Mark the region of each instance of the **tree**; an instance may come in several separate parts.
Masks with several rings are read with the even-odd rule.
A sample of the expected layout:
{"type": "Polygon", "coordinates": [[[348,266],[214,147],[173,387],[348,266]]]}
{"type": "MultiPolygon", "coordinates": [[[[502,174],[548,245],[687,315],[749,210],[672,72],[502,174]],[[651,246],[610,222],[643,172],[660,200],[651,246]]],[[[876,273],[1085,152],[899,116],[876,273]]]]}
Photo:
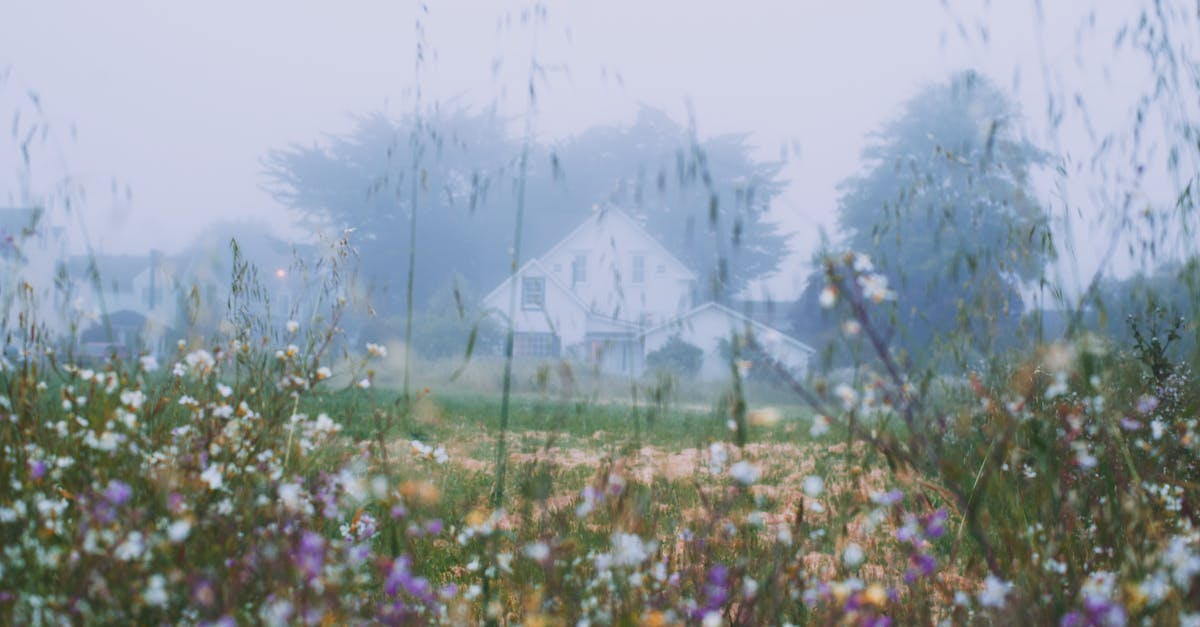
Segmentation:
{"type": "MultiPolygon", "coordinates": [[[[1047,218],[1031,188],[1030,172],[1047,161],[1047,155],[1020,135],[1018,113],[1006,97],[986,79],[969,70],[921,91],[905,105],[900,115],[876,133],[862,155],[868,166],[865,173],[843,181],[838,206],[839,248],[868,254],[898,294],[887,331],[912,355],[928,355],[942,347],[986,352],[996,347],[995,340],[1017,328],[1023,307],[1019,285],[1038,276],[1055,252],[1047,218]]],[[[810,335],[819,316],[818,295],[825,285],[818,268],[795,311],[796,327],[810,335]]]]}
{"type": "MultiPolygon", "coordinates": [[[[381,114],[362,115],[348,135],[310,146],[296,145],[269,153],[265,163],[272,193],[309,223],[357,229],[361,266],[375,284],[375,299],[381,311],[402,312],[411,205],[412,163],[419,163],[417,303],[424,303],[451,283],[454,274],[483,289],[500,283],[507,275],[518,144],[506,133],[504,121],[489,113],[455,110],[393,120],[381,114]]],[[[646,107],[631,126],[599,126],[552,146],[533,146],[526,178],[526,213],[523,258],[543,253],[583,220],[597,203],[616,202],[644,221],[648,230],[723,296],[732,296],[753,278],[775,270],[786,249],[786,238],[767,217],[771,201],[779,192],[778,164],[753,161],[745,135],[726,135],[702,141],[661,112],[646,107]]]]}

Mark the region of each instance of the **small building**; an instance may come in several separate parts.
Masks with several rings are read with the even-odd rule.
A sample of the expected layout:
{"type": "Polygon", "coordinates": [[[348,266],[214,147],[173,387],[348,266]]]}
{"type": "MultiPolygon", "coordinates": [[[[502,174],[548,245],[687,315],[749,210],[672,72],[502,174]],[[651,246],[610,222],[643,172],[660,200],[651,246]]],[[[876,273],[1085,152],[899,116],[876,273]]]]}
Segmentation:
{"type": "Polygon", "coordinates": [[[724,378],[730,374],[731,338],[752,339],[756,347],[766,354],[776,364],[770,364],[759,351],[746,349],[739,354],[739,361],[752,370],[774,369],[776,365],[781,366],[794,376],[801,377],[805,373],[809,360],[816,350],[774,328],[715,302],[707,302],[671,321],[645,331],[641,336],[646,355],[658,350],[674,337],[701,349],[704,356],[698,375],[700,379],[711,380],[724,378]]]}
{"type": "Polygon", "coordinates": [[[748,318],[715,303],[693,304],[695,273],[650,235],[633,216],[618,208],[599,209],[543,255],[530,260],[482,299],[485,309],[504,323],[512,313],[515,357],[564,358],[595,365],[605,372],[640,375],[645,368],[645,356],[675,334],[685,335],[706,351],[702,378],[723,378],[729,374],[727,357],[721,370],[718,339],[729,340],[734,334],[752,332],[760,343],[779,349],[790,367],[802,368],[813,350],[770,326],[748,318]]]}

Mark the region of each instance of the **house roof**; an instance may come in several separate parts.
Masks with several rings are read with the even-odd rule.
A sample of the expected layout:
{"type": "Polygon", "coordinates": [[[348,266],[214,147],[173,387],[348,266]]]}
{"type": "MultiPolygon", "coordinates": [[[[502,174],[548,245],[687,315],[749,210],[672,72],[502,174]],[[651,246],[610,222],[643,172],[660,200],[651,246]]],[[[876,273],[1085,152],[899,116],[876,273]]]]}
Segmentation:
{"type": "Polygon", "coordinates": [[[647,330],[640,335],[643,337],[676,327],[688,319],[708,309],[713,309],[730,318],[749,326],[759,337],[770,336],[777,336],[786,343],[796,348],[809,353],[816,353],[814,348],[775,328],[764,323],[752,319],[732,309],[713,301],[709,301],[695,307],[689,311],[669,321],[647,330]]]}
{"type": "Polygon", "coordinates": [[[591,308],[572,290],[565,285],[550,272],[545,267],[538,259],[531,259],[519,268],[516,273],[507,278],[498,286],[486,295],[482,301],[486,302],[490,300],[506,288],[515,277],[521,277],[530,269],[536,269],[540,270],[549,282],[564,292],[586,312],[591,312],[591,308]]]}
{"type": "Polygon", "coordinates": [[[596,210],[585,220],[542,255],[538,258],[547,258],[556,253],[579,235],[591,227],[599,225],[602,220],[609,218],[623,220],[638,232],[642,234],[657,250],[674,263],[686,276],[690,280],[694,280],[696,276],[689,267],[680,260],[656,238],[652,235],[632,216],[619,207],[613,206],[605,206],[596,210]]]}

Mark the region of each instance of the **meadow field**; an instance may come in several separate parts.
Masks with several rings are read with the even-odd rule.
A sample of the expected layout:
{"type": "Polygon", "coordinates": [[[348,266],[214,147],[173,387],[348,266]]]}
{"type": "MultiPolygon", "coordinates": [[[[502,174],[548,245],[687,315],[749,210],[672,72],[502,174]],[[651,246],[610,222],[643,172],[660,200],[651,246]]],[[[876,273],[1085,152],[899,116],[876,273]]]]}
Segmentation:
{"type": "Polygon", "coordinates": [[[791,391],[737,387],[685,404],[659,380],[589,381],[562,364],[518,369],[507,405],[477,384],[416,385],[410,399],[387,381],[388,347],[372,344],[335,361],[324,354],[331,331],[291,323],[252,342],[236,336],[212,344],[181,345],[169,360],[146,356],[82,368],[43,342],[33,319],[10,336],[0,376],[0,472],[0,622],[9,624],[109,623],[266,624],[847,624],[1194,624],[1199,618],[1200,538],[1197,533],[1197,390],[1185,365],[1172,363],[1152,345],[1120,346],[1093,336],[1042,345],[1010,366],[916,386],[888,376],[886,359],[844,374],[841,383],[815,378],[791,391]]]}

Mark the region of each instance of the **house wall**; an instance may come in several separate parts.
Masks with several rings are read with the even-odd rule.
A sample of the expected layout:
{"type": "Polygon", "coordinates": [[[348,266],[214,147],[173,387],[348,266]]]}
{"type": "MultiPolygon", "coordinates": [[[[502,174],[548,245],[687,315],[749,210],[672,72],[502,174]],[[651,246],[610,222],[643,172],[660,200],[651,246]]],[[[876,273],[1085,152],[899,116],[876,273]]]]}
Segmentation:
{"type": "Polygon", "coordinates": [[[563,284],[572,289],[584,303],[600,314],[642,324],[648,328],[677,316],[690,308],[691,273],[624,214],[612,211],[590,221],[538,261],[563,284]],[[578,254],[586,258],[586,281],[573,282],[573,264],[578,254]],[[644,259],[644,275],[641,282],[634,282],[634,257],[639,255],[644,259]]]}
{"type": "MultiPolygon", "coordinates": [[[[519,333],[555,333],[559,336],[563,349],[583,342],[587,330],[586,313],[575,299],[565,290],[546,277],[546,273],[536,266],[528,266],[517,275],[517,298],[513,321],[515,331],[519,333]],[[546,278],[545,289],[545,306],[541,309],[529,309],[522,306],[521,284],[524,277],[537,277],[546,278]]],[[[507,282],[484,300],[484,306],[506,316],[509,308],[510,288],[507,282]]]]}
{"type": "MultiPolygon", "coordinates": [[[[746,330],[746,321],[716,307],[703,308],[679,322],[647,333],[644,339],[645,353],[648,354],[660,348],[676,335],[686,342],[704,350],[704,359],[698,377],[703,380],[726,380],[730,374],[730,365],[718,349],[722,340],[728,341],[734,333],[741,334],[746,330]]],[[[780,333],[754,326],[755,338],[773,357],[800,375],[806,367],[810,353],[788,341],[780,333]]],[[[754,360],[754,355],[746,355],[752,364],[754,360]]]]}

